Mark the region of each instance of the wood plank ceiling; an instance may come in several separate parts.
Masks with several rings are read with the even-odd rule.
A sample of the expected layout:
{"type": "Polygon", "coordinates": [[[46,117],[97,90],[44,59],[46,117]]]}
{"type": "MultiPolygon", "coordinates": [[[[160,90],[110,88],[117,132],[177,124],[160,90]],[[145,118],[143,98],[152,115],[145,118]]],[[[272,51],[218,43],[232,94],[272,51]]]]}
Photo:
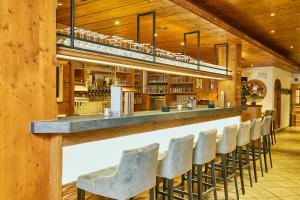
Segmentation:
{"type": "MultiPolygon", "coordinates": [[[[242,63],[243,67],[248,67],[252,65],[257,66],[277,66],[289,70],[292,68],[291,64],[274,56],[247,42],[239,38],[225,30],[211,23],[195,14],[168,0],[128,0],[124,1],[120,0],[75,0],[75,26],[95,31],[109,35],[115,35],[134,40],[136,39],[136,14],[154,10],[157,12],[157,47],[176,52],[182,52],[183,33],[197,30],[201,30],[201,60],[213,63],[213,45],[219,43],[241,43],[243,47],[242,63]],[[119,25],[115,25],[115,21],[119,21],[119,25]]],[[[70,16],[69,12],[70,8],[69,0],[61,0],[62,5],[57,8],[57,21],[59,25],[68,25],[70,20],[70,16]]],[[[145,43],[151,43],[151,34],[152,22],[150,17],[143,17],[141,27],[141,40],[145,43]]],[[[196,51],[196,40],[194,36],[189,36],[187,54],[194,56],[196,51]]]]}
{"type": "Polygon", "coordinates": [[[200,0],[202,1],[195,0],[191,0],[196,4],[217,16],[229,24],[246,33],[253,38],[269,47],[284,56],[294,61],[300,65],[300,0],[200,0]],[[274,33],[271,32],[273,29],[274,33]]]}

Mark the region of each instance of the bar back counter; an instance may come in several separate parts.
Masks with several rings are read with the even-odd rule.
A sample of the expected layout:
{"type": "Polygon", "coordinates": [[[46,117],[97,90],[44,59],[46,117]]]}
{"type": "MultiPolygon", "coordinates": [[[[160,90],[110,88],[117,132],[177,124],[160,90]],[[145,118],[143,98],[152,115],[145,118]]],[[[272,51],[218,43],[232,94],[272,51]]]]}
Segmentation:
{"type": "Polygon", "coordinates": [[[33,134],[46,134],[56,138],[55,143],[52,147],[53,156],[52,161],[55,174],[57,178],[57,186],[54,186],[62,199],[76,199],[76,186],[75,182],[78,176],[97,170],[118,164],[123,150],[133,148],[139,147],[153,143],[160,143],[160,152],[166,151],[171,138],[184,136],[190,134],[194,134],[196,140],[199,132],[213,128],[217,128],[220,134],[224,126],[240,123],[242,112],[248,109],[245,107],[230,107],[228,108],[199,108],[192,110],[181,110],[183,111],[172,110],[166,113],[159,111],[136,112],[131,116],[123,116],[115,118],[106,118],[102,116],[92,116],[66,117],[51,121],[41,121],[31,122],[30,129],[33,134]]]}

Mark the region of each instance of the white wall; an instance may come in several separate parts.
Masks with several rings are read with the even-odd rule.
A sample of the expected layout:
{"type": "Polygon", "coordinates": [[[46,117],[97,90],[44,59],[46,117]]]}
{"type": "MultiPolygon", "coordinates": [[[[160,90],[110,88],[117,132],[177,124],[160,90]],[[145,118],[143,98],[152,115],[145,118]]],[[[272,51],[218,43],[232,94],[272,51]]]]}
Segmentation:
{"type": "MultiPolygon", "coordinates": [[[[276,78],[277,79],[279,79],[281,83],[281,88],[287,89],[291,89],[291,85],[293,81],[293,74],[284,70],[277,68],[274,67],[273,76],[273,84],[275,85],[276,78]]],[[[285,127],[289,126],[290,110],[290,95],[285,94],[281,94],[281,127],[285,127]]],[[[273,102],[273,107],[274,105],[274,100],[273,102]]]]}
{"type": "MultiPolygon", "coordinates": [[[[281,81],[281,87],[285,89],[290,89],[293,81],[293,74],[284,70],[272,66],[268,66],[266,67],[261,67],[243,68],[242,71],[242,76],[248,77],[248,80],[256,79],[260,80],[266,84],[267,88],[267,93],[265,99],[261,102],[257,103],[263,106],[262,111],[272,109],[274,108],[274,96],[275,84],[275,80],[278,79],[281,81]]],[[[290,110],[290,95],[282,94],[281,97],[281,127],[285,127],[289,126],[290,110]]]]}

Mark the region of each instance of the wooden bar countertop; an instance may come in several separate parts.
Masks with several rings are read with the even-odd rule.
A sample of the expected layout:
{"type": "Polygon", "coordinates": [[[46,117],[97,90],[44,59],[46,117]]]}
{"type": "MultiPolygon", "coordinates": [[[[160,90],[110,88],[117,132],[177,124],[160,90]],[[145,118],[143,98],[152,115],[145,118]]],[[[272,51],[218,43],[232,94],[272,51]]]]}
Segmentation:
{"type": "Polygon", "coordinates": [[[109,117],[103,117],[102,115],[92,116],[77,116],[60,118],[55,120],[45,121],[34,121],[30,123],[30,129],[31,133],[40,134],[64,134],[81,132],[88,131],[93,131],[110,128],[127,126],[134,125],[139,125],[147,123],[163,122],[181,119],[198,118],[207,118],[211,119],[210,115],[211,116],[218,115],[218,118],[222,118],[222,115],[226,116],[231,113],[237,113],[241,112],[246,109],[246,107],[239,106],[237,107],[226,107],[228,108],[221,107],[211,108],[197,107],[196,109],[190,110],[184,109],[180,111],[173,109],[169,112],[162,112],[158,110],[154,111],[134,112],[131,116],[109,117]]]}

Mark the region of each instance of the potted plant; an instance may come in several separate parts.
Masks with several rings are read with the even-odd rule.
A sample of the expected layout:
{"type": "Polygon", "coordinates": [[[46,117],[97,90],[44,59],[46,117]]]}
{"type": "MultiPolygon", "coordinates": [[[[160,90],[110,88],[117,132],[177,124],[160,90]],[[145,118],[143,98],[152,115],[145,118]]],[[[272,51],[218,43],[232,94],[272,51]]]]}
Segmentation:
{"type": "Polygon", "coordinates": [[[251,89],[247,83],[248,82],[244,81],[242,83],[241,98],[241,104],[242,106],[246,106],[247,100],[247,98],[250,94],[250,89],[251,89]]]}

